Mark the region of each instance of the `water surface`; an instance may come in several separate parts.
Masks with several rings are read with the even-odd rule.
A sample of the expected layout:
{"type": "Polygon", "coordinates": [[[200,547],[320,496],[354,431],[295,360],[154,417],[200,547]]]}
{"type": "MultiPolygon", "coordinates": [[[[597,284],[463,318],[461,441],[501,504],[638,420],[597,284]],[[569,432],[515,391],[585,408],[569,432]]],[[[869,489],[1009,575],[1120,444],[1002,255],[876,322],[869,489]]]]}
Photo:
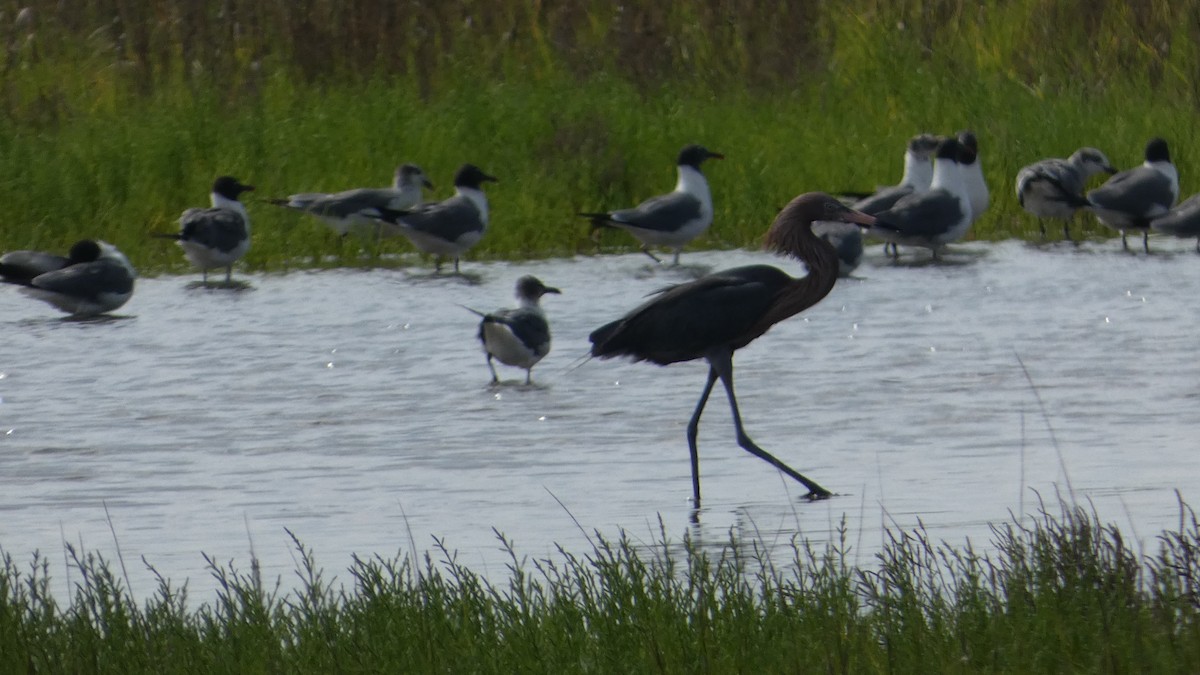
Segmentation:
{"type": "Polygon", "coordinates": [[[1176,492],[1196,504],[1200,461],[1193,430],[1200,400],[1195,327],[1200,261],[1186,241],[1150,256],[1126,254],[1112,243],[1037,247],[1015,243],[962,245],[941,265],[910,257],[897,266],[876,255],[815,308],[776,327],[735,356],[737,386],[747,429],[760,445],[841,496],[817,504],[803,502],[804,488],[735,446],[726,400],[716,391],[701,426],[700,449],[704,507],[693,525],[685,426],[705,378],[704,364],[653,365],[581,360],[591,330],[634,306],[648,293],[706,270],[767,261],[801,274],[799,264],[752,251],[688,253],[682,269],[652,268],[641,254],[510,264],[466,264],[473,278],[433,277],[417,270],[344,270],[244,276],[248,290],[195,289],[191,276],[142,279],[120,319],[64,322],[49,307],[0,287],[0,548],[24,561],[35,549],[51,556],[57,586],[66,590],[63,540],[113,556],[118,542],[137,594],[154,587],[140,557],[205,600],[212,586],[201,553],[248,570],[252,550],[268,575],[292,584],[295,558],[285,527],[314,549],[321,565],[344,580],[350,555],[428,550],[438,536],[476,571],[503,575],[506,560],[493,531],[503,532],[528,557],[551,556],[555,545],[586,553],[591,530],[652,541],[660,518],[668,534],[720,545],[732,529],[785,551],[794,534],[821,542],[845,519],[855,554],[865,564],[881,544],[884,526],[911,528],[920,520],[938,540],[986,542],[989,524],[1035,510],[1037,494],[1088,503],[1151,551],[1158,531],[1177,524],[1176,492]],[[461,307],[511,307],[514,281],[527,272],[564,291],[544,302],[553,326],[554,350],[534,372],[535,387],[522,387],[523,371],[502,368],[505,386],[493,388],[475,336],[478,318],[461,307]]]}

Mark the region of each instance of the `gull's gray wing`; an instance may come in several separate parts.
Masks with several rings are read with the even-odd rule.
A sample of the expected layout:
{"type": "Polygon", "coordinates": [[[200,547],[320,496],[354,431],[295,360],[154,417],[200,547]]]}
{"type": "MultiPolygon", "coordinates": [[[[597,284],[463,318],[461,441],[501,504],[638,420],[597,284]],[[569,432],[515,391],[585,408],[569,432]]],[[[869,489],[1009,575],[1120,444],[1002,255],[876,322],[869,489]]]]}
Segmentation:
{"type": "Polygon", "coordinates": [[[1149,167],[1142,166],[1118,173],[1101,186],[1088,192],[1087,199],[1094,205],[1100,208],[1123,213],[1138,217],[1145,217],[1153,207],[1170,208],[1174,197],[1171,181],[1159,171],[1149,167]]]}
{"type": "Polygon", "coordinates": [[[892,208],[900,199],[913,193],[915,189],[910,185],[898,185],[883,189],[853,204],[852,208],[872,216],[881,212],[892,208]]]}
{"type": "Polygon", "coordinates": [[[550,331],[548,322],[540,313],[522,308],[498,310],[485,316],[480,326],[479,338],[483,341],[483,324],[488,323],[498,323],[507,326],[520,341],[528,348],[535,353],[541,353],[544,348],[548,346],[550,339],[550,331]]]}
{"type": "Polygon", "coordinates": [[[701,202],[693,196],[684,192],[673,192],[649,199],[632,208],[609,212],[608,221],[648,230],[666,231],[670,232],[678,229],[701,216],[701,202]]]}
{"type": "Polygon", "coordinates": [[[440,202],[427,204],[410,211],[395,211],[383,210],[381,217],[389,222],[449,241],[455,241],[465,234],[481,231],[485,228],[481,215],[474,203],[467,196],[457,195],[440,202]]]}
{"type": "Polygon", "coordinates": [[[39,251],[20,250],[7,253],[0,257],[0,278],[7,282],[27,285],[35,278],[41,275],[61,269],[71,264],[70,259],[66,257],[39,251]]]}
{"type": "Polygon", "coordinates": [[[1151,228],[1180,237],[1200,236],[1200,193],[1188,198],[1166,214],[1151,221],[1151,228]]]}
{"type": "Polygon", "coordinates": [[[245,220],[242,215],[232,210],[220,208],[193,208],[185,211],[180,218],[181,231],[180,240],[194,242],[210,248],[226,252],[233,250],[248,236],[245,220]]]}
{"type": "Polygon", "coordinates": [[[966,216],[958,199],[948,191],[940,188],[902,198],[893,208],[875,215],[886,224],[893,226],[904,236],[933,237],[946,233],[954,224],[958,223],[966,216]]]}
{"type": "MultiPolygon", "coordinates": [[[[1064,196],[1083,197],[1084,181],[1083,177],[1077,169],[1067,161],[1060,159],[1046,159],[1022,168],[1017,175],[1018,196],[1022,195],[1030,183],[1038,181],[1044,182],[1054,187],[1058,193],[1064,196]]],[[[1068,201],[1067,198],[1060,201],[1068,201]]]]}
{"type": "Polygon", "coordinates": [[[414,206],[414,200],[405,192],[392,188],[359,188],[320,197],[311,201],[303,210],[317,215],[344,218],[355,215],[374,216],[380,215],[383,209],[404,209],[414,206]]]}
{"type": "Polygon", "coordinates": [[[331,197],[331,194],[314,192],[312,193],[298,193],[290,195],[285,199],[276,199],[268,200],[273,204],[299,210],[306,210],[315,202],[319,200],[331,197]]]}
{"type": "Polygon", "coordinates": [[[40,275],[31,281],[33,287],[60,294],[83,298],[94,298],[103,293],[129,293],[133,289],[134,280],[128,269],[116,261],[102,258],[92,262],[76,264],[65,268],[40,275]]]}

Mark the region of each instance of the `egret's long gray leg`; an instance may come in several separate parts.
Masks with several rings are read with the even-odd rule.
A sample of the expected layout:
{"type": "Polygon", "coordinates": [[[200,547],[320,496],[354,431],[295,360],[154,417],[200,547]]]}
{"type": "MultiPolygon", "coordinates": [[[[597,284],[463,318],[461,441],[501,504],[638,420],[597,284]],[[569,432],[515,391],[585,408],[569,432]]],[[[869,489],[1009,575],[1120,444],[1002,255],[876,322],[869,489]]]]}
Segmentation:
{"type": "Polygon", "coordinates": [[[729,401],[737,435],[738,443],[742,448],[766,461],[804,485],[810,491],[808,497],[814,499],[830,497],[832,493],[810,480],[755,444],[745,432],[743,426],[734,391],[733,378],[732,352],[726,350],[707,356],[712,369],[721,380],[725,388],[729,401]]]}
{"type": "Polygon", "coordinates": [[[699,422],[707,401],[718,377],[717,371],[710,363],[710,367],[707,382],[687,427],[687,436],[690,454],[693,489],[693,498],[694,508],[700,508],[700,492],[697,439],[699,422]]]}
{"type": "Polygon", "coordinates": [[[652,252],[649,249],[649,245],[643,245],[641,248],[642,252],[644,253],[656,262],[661,264],[662,260],[652,252]]]}

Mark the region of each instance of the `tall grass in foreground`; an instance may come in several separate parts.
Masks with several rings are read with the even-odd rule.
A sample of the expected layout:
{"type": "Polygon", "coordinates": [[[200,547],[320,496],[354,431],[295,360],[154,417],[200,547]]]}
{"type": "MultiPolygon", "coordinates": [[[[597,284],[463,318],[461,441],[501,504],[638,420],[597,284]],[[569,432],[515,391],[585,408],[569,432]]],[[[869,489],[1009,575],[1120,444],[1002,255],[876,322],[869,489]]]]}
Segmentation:
{"type": "Polygon", "coordinates": [[[1200,529],[1193,511],[1182,505],[1180,528],[1160,535],[1157,553],[1134,553],[1119,531],[1080,507],[1042,513],[1030,525],[1013,523],[993,528],[994,554],[931,542],[922,529],[893,533],[871,568],[852,566],[845,538],[820,550],[796,541],[793,564],[778,567],[752,542],[731,541],[717,552],[698,550],[688,538],[676,546],[665,538],[648,548],[597,537],[590,555],[560,551],[552,559],[525,560],[500,536],[511,557],[506,580],[489,581],[464,566],[444,546],[438,558],[354,559],[350,589],[333,586],[309,550],[297,541],[299,585],[290,593],[264,584],[256,570],[242,571],[208,561],[219,586],[215,601],[190,608],[186,591],[161,578],[154,597],[135,602],[108,560],[70,550],[79,577],[70,601],[60,606],[50,591],[46,560],[35,556],[26,570],[6,556],[0,569],[0,672],[423,672],[523,673],[536,672],[1012,672],[1197,672],[1200,664],[1200,529]]]}
{"type": "MultiPolygon", "coordinates": [[[[764,3],[734,0],[665,3],[546,0],[464,0],[443,3],[315,0],[229,0],[181,3],[168,0],[35,0],[27,6],[0,4],[0,194],[8,214],[0,225],[0,250],[23,247],[64,248],[77,237],[97,235],[115,241],[146,271],[183,269],[179,252],[146,233],[172,229],[181,209],[205,202],[212,177],[227,172],[259,185],[259,196],[384,184],[400,161],[421,163],[446,195],[454,167],[471,160],[502,179],[488,190],[494,208],[493,227],[473,256],[518,258],[594,251],[576,211],[630,205],[673,184],[672,157],[685,142],[700,141],[730,157],[707,168],[716,198],[716,223],[698,246],[755,245],[777,208],[803,190],[870,189],[897,179],[904,140],[917,131],[977,130],[994,206],[973,231],[981,239],[1036,233],[1012,196],[1012,177],[1027,162],[1094,143],[1121,166],[1135,165],[1149,136],[1168,137],[1187,193],[1197,189],[1196,111],[1200,106],[1200,1],[1015,0],[1003,3],[930,0],[764,3]]],[[[337,246],[317,222],[252,203],[255,238],[247,264],[274,270],[343,252],[343,264],[357,260],[358,244],[337,246]]],[[[384,252],[409,251],[404,242],[387,242],[384,252]]]]}

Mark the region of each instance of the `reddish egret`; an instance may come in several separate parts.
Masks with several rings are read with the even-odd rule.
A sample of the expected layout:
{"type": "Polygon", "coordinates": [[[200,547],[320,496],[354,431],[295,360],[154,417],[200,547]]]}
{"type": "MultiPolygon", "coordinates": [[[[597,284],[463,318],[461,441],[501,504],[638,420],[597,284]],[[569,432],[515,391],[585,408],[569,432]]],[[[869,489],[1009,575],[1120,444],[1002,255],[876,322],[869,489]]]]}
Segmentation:
{"type": "Polygon", "coordinates": [[[491,372],[493,385],[500,382],[492,362],[494,358],[507,365],[523,368],[527,371],[526,384],[531,384],[531,369],[550,351],[551,339],[549,324],[539,304],[540,298],[546,294],[560,294],[560,289],[545,286],[538,278],[528,275],[520,278],[516,285],[516,295],[520,307],[513,309],[502,309],[488,314],[467,308],[482,317],[478,334],[487,358],[487,364],[491,372]]]}
{"type": "Polygon", "coordinates": [[[455,195],[443,201],[424,204],[409,210],[380,209],[379,219],[385,223],[382,234],[403,234],[420,251],[435,256],[435,270],[440,271],[442,257],[450,257],[454,259],[455,274],[459,273],[459,258],[481,240],[488,224],[488,203],[481,186],[485,182],[499,182],[496,178],[485,173],[475,165],[465,163],[457,172],[454,179],[455,195]]]}
{"type": "Polygon", "coordinates": [[[673,192],[651,198],[632,208],[608,212],[579,214],[592,219],[594,228],[611,227],[626,230],[642,243],[642,251],[657,262],[662,261],[649,250],[649,246],[664,246],[674,250],[674,265],[678,265],[680,252],[685,245],[709,228],[714,216],[711,194],[707,181],[699,167],[707,159],[724,159],[723,155],[698,145],[688,145],[680,151],[677,161],[677,183],[673,192]]]}
{"type": "Polygon", "coordinates": [[[1121,232],[1123,247],[1127,249],[1126,230],[1142,231],[1144,249],[1148,253],[1148,232],[1150,228],[1150,221],[1167,213],[1176,202],[1179,192],[1178,169],[1171,163],[1167,142],[1159,137],[1149,141],[1145,149],[1145,159],[1143,165],[1115,174],[1101,186],[1086,193],[1093,211],[1102,223],[1121,232]]]}
{"type": "Polygon", "coordinates": [[[206,286],[208,269],[226,267],[226,285],[231,283],[232,265],[248,251],[250,244],[250,222],[245,207],[238,199],[243,192],[255,190],[253,186],[243,184],[233,177],[223,176],[215,179],[210,196],[212,208],[188,208],[180,218],[180,234],[155,235],[176,240],[190,263],[202,271],[203,282],[206,286]]]}
{"type": "Polygon", "coordinates": [[[423,202],[423,188],[433,188],[432,184],[420,167],[412,164],[404,164],[396,169],[392,186],[387,188],[358,188],[330,194],[322,193],[302,193],[290,195],[286,198],[267,200],[273,204],[309,214],[321,220],[340,236],[345,236],[352,231],[360,232],[364,230],[375,233],[380,223],[370,217],[382,215],[380,209],[404,210],[416,207],[423,202]]]}
{"type": "Polygon", "coordinates": [[[1063,238],[1070,241],[1069,224],[1078,209],[1090,205],[1083,195],[1087,180],[1092,176],[1101,173],[1115,174],[1116,170],[1100,150],[1083,146],[1066,159],[1052,158],[1039,161],[1021,168],[1016,177],[1016,194],[1020,204],[1025,210],[1038,218],[1042,237],[1046,236],[1044,218],[1057,218],[1063,220],[1063,238]]]}
{"type": "Polygon", "coordinates": [[[625,356],[662,365],[704,358],[710,365],[707,382],[686,430],[690,452],[694,505],[699,508],[700,496],[697,438],[699,420],[716,381],[720,378],[729,400],[738,443],[743,449],[768,462],[807,487],[809,499],[828,498],[831,493],[756,445],[744,430],[734,391],[732,358],[735,351],[756,339],[777,323],[809,308],[828,294],[837,280],[839,261],[833,248],[811,231],[813,221],[839,221],[870,225],[876,221],[872,216],[850,209],[828,194],[810,193],[794,198],[778,215],[765,237],[766,248],[798,257],[808,268],[807,276],[797,279],[772,266],[760,265],[733,268],[665,289],[654,298],[621,318],[590,333],[591,355],[602,359],[625,356]]]}
{"type": "Polygon", "coordinates": [[[77,317],[87,317],[115,310],[125,304],[132,295],[137,274],[125,256],[115,247],[103,241],[83,240],[73,244],[67,257],[36,251],[13,251],[0,257],[0,281],[19,285],[24,293],[48,303],[62,311],[77,317]]]}

